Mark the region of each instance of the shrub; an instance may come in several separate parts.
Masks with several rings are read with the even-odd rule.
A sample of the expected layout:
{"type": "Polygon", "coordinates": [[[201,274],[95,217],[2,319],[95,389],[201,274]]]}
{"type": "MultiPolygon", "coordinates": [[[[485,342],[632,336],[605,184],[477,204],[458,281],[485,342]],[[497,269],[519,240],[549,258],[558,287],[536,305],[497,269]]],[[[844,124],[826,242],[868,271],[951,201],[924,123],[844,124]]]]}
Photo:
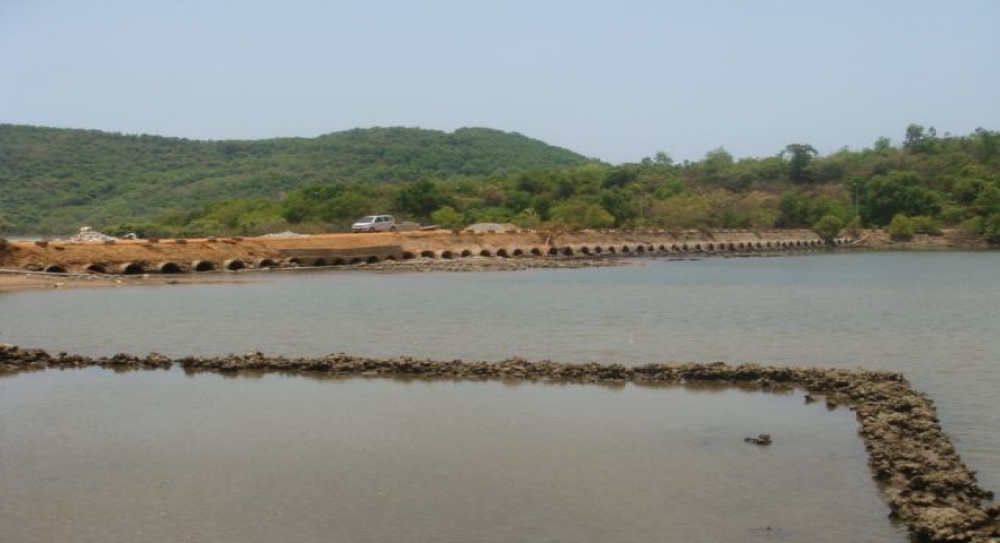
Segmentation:
{"type": "Polygon", "coordinates": [[[844,226],[844,221],[840,218],[834,215],[826,215],[821,218],[812,226],[812,231],[828,242],[837,237],[844,226]]]}
{"type": "Polygon", "coordinates": [[[891,239],[897,241],[910,241],[914,236],[915,232],[915,228],[912,220],[903,214],[897,214],[892,219],[887,228],[889,234],[891,239]]]}
{"type": "Polygon", "coordinates": [[[860,218],[856,215],[845,227],[845,229],[852,238],[857,239],[861,237],[863,228],[860,218]]]}
{"type": "Polygon", "coordinates": [[[936,236],[938,236],[942,234],[940,221],[932,217],[926,216],[918,216],[910,218],[915,233],[920,234],[926,234],[936,236]]]}

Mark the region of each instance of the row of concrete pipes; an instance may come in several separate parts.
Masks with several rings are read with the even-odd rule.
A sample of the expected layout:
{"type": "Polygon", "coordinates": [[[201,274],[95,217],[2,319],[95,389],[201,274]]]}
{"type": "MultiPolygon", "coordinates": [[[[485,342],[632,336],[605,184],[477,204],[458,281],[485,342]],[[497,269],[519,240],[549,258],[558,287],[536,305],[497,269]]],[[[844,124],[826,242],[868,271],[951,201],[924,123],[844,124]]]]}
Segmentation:
{"type": "Polygon", "coordinates": [[[448,259],[477,257],[512,258],[550,257],[649,256],[683,253],[763,252],[805,250],[849,244],[851,240],[837,237],[830,244],[818,239],[728,242],[691,242],[662,244],[638,243],[552,246],[534,247],[494,248],[470,247],[454,249],[403,251],[398,255],[364,255],[348,257],[316,257],[300,256],[288,258],[229,259],[219,262],[200,260],[189,262],[164,261],[155,263],[142,261],[113,264],[90,263],[73,270],[57,264],[39,267],[38,271],[49,273],[80,273],[133,275],[149,273],[170,274],[201,272],[301,267],[350,266],[375,264],[386,261],[409,260],[417,258],[434,259],[448,259]]]}

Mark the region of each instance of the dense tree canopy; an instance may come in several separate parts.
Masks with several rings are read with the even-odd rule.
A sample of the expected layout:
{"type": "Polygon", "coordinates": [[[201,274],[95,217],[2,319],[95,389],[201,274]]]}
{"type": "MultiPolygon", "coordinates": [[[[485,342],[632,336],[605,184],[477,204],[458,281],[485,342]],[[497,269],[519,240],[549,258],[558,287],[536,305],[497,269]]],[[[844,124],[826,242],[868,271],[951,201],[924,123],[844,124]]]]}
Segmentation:
{"type": "Polygon", "coordinates": [[[823,156],[806,143],[792,143],[768,157],[735,158],[722,147],[708,152],[702,160],[676,163],[663,151],[636,164],[608,165],[517,135],[482,129],[461,130],[451,134],[410,129],[353,131],[307,140],[268,140],[261,142],[203,142],[0,125],[0,225],[9,230],[32,231],[88,225],[149,235],[255,234],[288,229],[317,232],[342,230],[361,215],[379,213],[455,228],[474,222],[512,222],[522,226],[565,229],[618,227],[693,228],[812,228],[829,238],[837,228],[889,227],[901,237],[955,227],[1000,244],[1000,133],[980,129],[967,136],[941,135],[917,125],[908,126],[898,147],[885,137],[859,152],[845,149],[823,156]]]}

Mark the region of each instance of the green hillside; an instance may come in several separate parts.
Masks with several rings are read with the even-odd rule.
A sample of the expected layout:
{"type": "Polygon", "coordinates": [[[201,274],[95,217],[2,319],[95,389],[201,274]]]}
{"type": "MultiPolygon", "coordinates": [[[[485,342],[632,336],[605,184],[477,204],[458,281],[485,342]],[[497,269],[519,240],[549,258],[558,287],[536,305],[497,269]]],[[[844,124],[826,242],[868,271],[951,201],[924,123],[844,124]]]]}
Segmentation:
{"type": "Polygon", "coordinates": [[[518,134],[482,128],[462,128],[451,133],[413,128],[385,128],[357,129],[310,138],[285,138],[262,140],[200,141],[144,135],[126,135],[87,130],[63,129],[0,124],[0,226],[14,232],[65,233],[84,225],[97,225],[154,220],[160,217],[199,211],[211,202],[240,198],[280,199],[288,192],[304,186],[335,183],[386,185],[431,178],[502,176],[531,169],[557,169],[575,167],[594,161],[580,155],[518,134]]]}

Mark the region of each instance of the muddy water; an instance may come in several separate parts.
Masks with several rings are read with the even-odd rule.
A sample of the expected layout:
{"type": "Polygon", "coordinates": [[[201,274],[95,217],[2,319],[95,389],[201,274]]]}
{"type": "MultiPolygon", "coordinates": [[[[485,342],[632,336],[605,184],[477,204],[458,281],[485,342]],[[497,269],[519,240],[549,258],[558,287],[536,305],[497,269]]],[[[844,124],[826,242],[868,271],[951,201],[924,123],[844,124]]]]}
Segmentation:
{"type": "MultiPolygon", "coordinates": [[[[985,487],[1000,491],[1000,350],[1000,253],[870,253],[771,258],[650,261],[643,267],[503,273],[368,274],[356,272],[254,275],[248,284],[175,286],[0,294],[0,342],[92,354],[157,351],[173,355],[252,351],[307,355],[339,351],[383,357],[405,354],[436,358],[500,359],[514,355],[537,359],[638,363],[665,361],[713,361],[879,368],[903,371],[936,401],[941,419],[985,487]]],[[[568,502],[580,504],[570,521],[560,521],[559,509],[512,511],[507,500],[489,502],[489,484],[448,490],[466,499],[444,502],[444,491],[432,495],[443,511],[455,510],[468,517],[470,508],[503,517],[526,515],[539,521],[496,540],[561,539],[548,529],[561,525],[568,540],[575,536],[576,518],[624,515],[630,526],[653,526],[646,532],[625,532],[620,541],[697,538],[697,533],[716,535],[702,540],[744,540],[759,536],[781,541],[776,529],[759,534],[741,511],[758,500],[758,485],[781,478],[811,456],[804,452],[769,469],[756,467],[757,483],[742,483],[746,474],[655,482],[687,496],[731,494],[741,502],[721,515],[701,501],[691,511],[635,486],[660,470],[682,475],[705,451],[663,454],[664,444],[643,441],[627,446],[627,454],[655,457],[654,467],[611,476],[592,487],[609,491],[568,490],[568,502]],[[704,528],[718,524],[723,532],[683,531],[686,523],[704,528]],[[615,477],[627,483],[610,491],[615,477]],[[629,504],[602,510],[609,502],[629,504]],[[670,528],[655,523],[669,518],[670,528]]],[[[488,395],[489,385],[404,385],[380,383],[378,409],[416,390],[425,390],[431,403],[447,391],[462,395],[488,395]]],[[[869,482],[814,509],[801,496],[781,511],[785,517],[823,523],[809,512],[876,495],[869,482]]],[[[562,447],[548,443],[517,467],[579,449],[600,450],[601,433],[565,435],[562,447]]],[[[712,426],[707,415],[716,405],[736,415],[752,406],[727,406],[725,394],[700,394],[705,403],[682,411],[694,428],[712,426]]],[[[454,460],[435,446],[453,431],[444,427],[401,449],[428,462],[454,460]]],[[[516,483],[503,495],[533,506],[532,492],[553,491],[566,480],[533,476],[546,484],[516,483]]],[[[864,530],[888,530],[876,498],[873,519],[839,515],[833,525],[864,530]]],[[[591,400],[565,403],[550,396],[567,388],[500,387],[495,390],[539,391],[536,402],[574,406],[568,413],[584,410],[591,400]]],[[[469,539],[468,532],[443,519],[416,538],[469,539]]],[[[408,512],[367,518],[405,531],[421,509],[405,501],[408,512]]],[[[497,464],[480,462],[510,451],[477,449],[479,463],[457,473],[489,472],[497,464]]],[[[716,457],[700,475],[738,468],[744,457],[716,457]]],[[[293,475],[262,460],[244,474],[280,470],[261,487],[293,475]]],[[[779,411],[766,406],[776,398],[757,395],[752,403],[763,422],[779,411]]],[[[229,489],[207,488],[181,497],[224,501],[229,489]]],[[[4,397],[22,389],[32,376],[0,381],[4,397]]],[[[366,406],[356,422],[390,433],[366,406]]],[[[233,381],[210,380],[201,394],[215,398],[233,381]]],[[[417,400],[404,408],[437,420],[430,406],[417,400]]],[[[472,427],[483,414],[474,404],[460,407],[472,427]]],[[[648,391],[629,387],[610,396],[629,401],[648,391]]],[[[815,426],[823,433],[854,432],[851,425],[836,431],[826,417],[815,426]]],[[[501,463],[490,484],[520,474],[501,463]]],[[[520,448],[542,436],[509,436],[511,448],[520,448]]],[[[174,394],[192,394],[199,379],[184,379],[174,394]]],[[[313,423],[299,424],[297,411],[284,426],[308,433],[313,423]]],[[[336,383],[337,396],[372,383],[336,383]]],[[[358,465],[359,473],[394,472],[395,467],[358,465]]],[[[483,418],[478,426],[491,435],[501,418],[483,418]]],[[[115,391],[123,376],[112,376],[96,388],[115,391]]],[[[501,402],[510,411],[532,401],[519,397],[501,402]]],[[[131,399],[107,400],[113,409],[129,411],[131,399]]],[[[251,406],[263,395],[253,392],[235,405],[251,406]]],[[[831,540],[865,540],[866,534],[841,534],[831,540]]],[[[649,401],[675,401],[677,391],[668,391],[649,401]]],[[[235,388],[249,390],[265,381],[243,380],[235,388]]],[[[220,401],[202,409],[207,414],[230,405],[220,401]]],[[[658,421],[636,433],[656,435],[658,421]]],[[[610,401],[607,416],[624,416],[617,409],[610,401]]],[[[116,504],[106,495],[98,506],[112,508],[116,504]]],[[[353,510],[373,510],[372,502],[363,502],[353,510]]],[[[594,475],[608,469],[595,467],[580,472],[594,475]]],[[[805,409],[798,399],[788,414],[805,409]]],[[[10,440],[0,435],[5,458],[10,440]]],[[[628,455],[620,465],[641,464],[628,455]]],[[[217,529],[239,529],[220,520],[217,529]]],[[[55,405],[50,392],[40,404],[55,405]]],[[[127,431],[104,422],[110,431],[127,431]]],[[[883,533],[871,540],[892,540],[883,533]]]]}
{"type": "Polygon", "coordinates": [[[887,512],[867,472],[864,454],[850,412],[802,405],[801,395],[771,395],[738,391],[436,381],[332,380],[277,376],[228,378],[205,374],[187,377],[180,370],[115,374],[107,370],[87,369],[21,375],[0,380],[0,480],[0,522],[9,541],[350,541],[595,542],[618,541],[904,541],[899,531],[885,520],[887,512]],[[776,443],[767,448],[743,443],[742,436],[763,431],[775,434],[776,443]]]}

